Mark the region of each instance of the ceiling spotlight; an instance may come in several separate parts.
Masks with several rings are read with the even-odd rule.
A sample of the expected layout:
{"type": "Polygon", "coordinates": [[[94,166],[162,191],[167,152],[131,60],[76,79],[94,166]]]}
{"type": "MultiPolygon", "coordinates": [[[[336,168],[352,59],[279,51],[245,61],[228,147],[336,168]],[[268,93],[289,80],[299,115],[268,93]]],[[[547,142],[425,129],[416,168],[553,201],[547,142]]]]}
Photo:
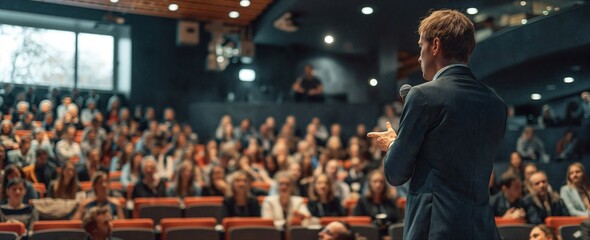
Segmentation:
{"type": "Polygon", "coordinates": [[[216,60],[219,64],[220,63],[224,62],[225,58],[222,56],[217,56],[216,60]]]}
{"type": "Polygon", "coordinates": [[[548,15],[549,13],[549,12],[545,10],[541,13],[544,15],[548,15]]]}
{"type": "Polygon", "coordinates": [[[110,0],[111,3],[116,3],[120,0],[110,0]]]}
{"type": "Polygon", "coordinates": [[[478,13],[478,9],[473,7],[469,8],[465,11],[469,14],[472,15],[474,15],[478,13]]]}
{"type": "Polygon", "coordinates": [[[522,19],[521,22],[523,25],[527,23],[528,21],[526,18],[524,19],[522,19]]]}
{"type": "Polygon", "coordinates": [[[520,5],[522,6],[526,6],[527,2],[525,1],[520,1],[520,5]]]}
{"type": "Polygon", "coordinates": [[[369,85],[375,87],[373,86],[377,86],[378,82],[377,79],[373,79],[375,78],[371,79],[370,78],[369,85]]]}
{"type": "Polygon", "coordinates": [[[564,83],[573,83],[574,82],[574,78],[572,77],[566,77],[563,79],[564,83]]]}
{"type": "Polygon", "coordinates": [[[361,12],[365,15],[369,15],[373,13],[374,11],[372,7],[363,7],[361,10],[361,12]]]}
{"type": "Polygon", "coordinates": [[[240,15],[238,11],[230,11],[229,13],[229,17],[231,18],[235,18],[234,19],[239,17],[240,15]]]}
{"type": "Polygon", "coordinates": [[[332,44],[334,42],[334,38],[330,35],[326,35],[324,39],[325,43],[330,44],[332,44]]]}
{"type": "Polygon", "coordinates": [[[531,93],[531,99],[534,100],[540,100],[542,98],[541,94],[537,93],[533,93],[532,95],[531,93]]]}
{"type": "Polygon", "coordinates": [[[179,7],[178,5],[173,3],[174,4],[170,4],[168,7],[169,10],[172,11],[176,11],[180,8],[179,7]]]}
{"type": "Polygon", "coordinates": [[[251,6],[249,5],[251,4],[250,0],[241,0],[240,2],[240,6],[245,7],[251,6]]]}

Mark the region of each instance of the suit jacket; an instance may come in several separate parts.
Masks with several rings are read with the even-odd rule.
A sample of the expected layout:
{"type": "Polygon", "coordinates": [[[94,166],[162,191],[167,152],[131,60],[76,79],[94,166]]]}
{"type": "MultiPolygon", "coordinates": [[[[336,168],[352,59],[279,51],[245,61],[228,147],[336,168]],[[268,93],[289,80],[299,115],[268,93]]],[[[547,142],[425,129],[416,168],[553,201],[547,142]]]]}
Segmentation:
{"type": "Polygon", "coordinates": [[[522,199],[523,198],[518,199],[513,203],[509,203],[505,196],[503,192],[499,192],[491,197],[490,202],[490,204],[496,217],[500,217],[504,216],[504,215],[508,209],[513,208],[522,208],[524,211],[525,207],[524,203],[522,199]]]}
{"type": "Polygon", "coordinates": [[[550,216],[569,216],[569,213],[563,202],[557,193],[553,192],[549,192],[548,194],[550,206],[550,211],[546,210],[545,208],[538,198],[531,194],[527,195],[523,200],[525,204],[526,208],[526,215],[527,223],[536,225],[545,223],[545,219],[550,216]]]}
{"type": "Polygon", "coordinates": [[[402,185],[411,178],[408,195],[404,234],[404,239],[499,239],[489,201],[488,183],[492,172],[494,158],[504,135],[507,110],[505,103],[496,93],[475,78],[470,69],[464,66],[454,66],[443,71],[438,79],[413,87],[407,95],[402,113],[398,137],[389,150],[384,160],[385,177],[389,183],[396,186],[402,185]]]}
{"type": "Polygon", "coordinates": [[[576,188],[567,185],[563,185],[560,190],[560,195],[570,215],[575,216],[589,216],[590,211],[587,210],[582,199],[582,197],[576,188]]]}

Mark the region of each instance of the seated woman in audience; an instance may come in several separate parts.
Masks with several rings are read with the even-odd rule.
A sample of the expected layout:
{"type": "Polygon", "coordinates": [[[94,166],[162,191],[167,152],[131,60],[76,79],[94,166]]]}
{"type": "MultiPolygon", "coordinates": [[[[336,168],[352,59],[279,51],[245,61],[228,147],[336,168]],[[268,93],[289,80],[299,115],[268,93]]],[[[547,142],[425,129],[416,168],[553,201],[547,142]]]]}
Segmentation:
{"type": "Polygon", "coordinates": [[[556,240],[558,239],[554,234],[552,229],[543,224],[542,224],[535,226],[531,231],[529,237],[530,240],[556,240]]]}
{"type": "Polygon", "coordinates": [[[87,198],[80,202],[78,208],[76,212],[72,218],[74,220],[81,220],[87,210],[93,207],[98,206],[108,206],[110,210],[111,215],[119,219],[124,219],[124,211],[122,206],[120,202],[117,198],[113,198],[109,197],[109,181],[107,173],[100,171],[95,173],[92,179],[92,187],[94,196],[87,198]]]}
{"type": "Polygon", "coordinates": [[[141,173],[141,166],[142,160],[144,157],[144,153],[140,151],[137,151],[132,154],[131,160],[124,164],[121,171],[121,176],[120,181],[122,184],[124,189],[128,189],[129,184],[134,184],[139,180],[141,173]]]}
{"type": "Polygon", "coordinates": [[[231,177],[231,181],[229,191],[223,202],[223,217],[260,217],[260,207],[257,198],[253,196],[250,192],[251,184],[251,179],[248,174],[244,171],[238,171],[233,173],[231,177]]]}
{"type": "Polygon", "coordinates": [[[26,193],[26,187],[25,189],[26,182],[21,178],[12,178],[6,185],[6,189],[8,200],[6,204],[0,205],[0,222],[8,222],[15,221],[23,223],[27,229],[31,229],[32,223],[38,220],[38,214],[36,210],[31,206],[27,204],[29,202],[24,202],[24,198],[26,193]]]}
{"type": "Polygon", "coordinates": [[[524,178],[524,166],[522,163],[522,159],[519,153],[517,152],[512,152],[510,156],[510,164],[507,169],[502,175],[506,174],[510,174],[518,176],[522,181],[524,178]]]}
{"type": "Polygon", "coordinates": [[[346,214],[344,209],[340,203],[340,200],[334,196],[334,186],[331,180],[326,174],[321,174],[314,177],[309,189],[309,201],[307,204],[309,210],[312,216],[316,217],[337,216],[345,216],[346,214]]]}
{"type": "Polygon", "coordinates": [[[569,165],[566,176],[567,184],[561,187],[560,191],[560,195],[568,211],[571,216],[585,216],[587,217],[590,213],[590,182],[587,175],[585,173],[585,168],[580,162],[576,162],[569,165]]]}
{"type": "Polygon", "coordinates": [[[143,161],[141,166],[142,172],[142,178],[135,185],[133,189],[132,196],[133,199],[138,198],[145,198],[166,197],[166,183],[164,179],[160,179],[156,174],[156,168],[157,164],[156,160],[152,157],[147,156],[143,161]]]}
{"type": "Polygon", "coordinates": [[[135,152],[135,148],[133,142],[129,141],[130,142],[126,142],[123,148],[123,151],[119,151],[119,153],[111,159],[110,166],[110,172],[118,171],[122,170],[123,166],[132,161],[133,153],[135,152]]]}
{"type": "Polygon", "coordinates": [[[226,191],[227,187],[227,183],[225,177],[225,169],[218,165],[214,165],[216,166],[213,166],[209,173],[209,180],[208,185],[203,188],[202,192],[202,196],[225,196],[226,191]]]}
{"type": "Polygon", "coordinates": [[[68,199],[75,199],[78,192],[82,191],[80,184],[77,177],[75,164],[72,162],[66,162],[62,167],[61,173],[56,180],[51,182],[48,188],[47,196],[51,198],[68,199]]]}
{"type": "MultiPolygon", "coordinates": [[[[12,164],[8,164],[4,169],[3,183],[7,184],[10,180],[18,178],[24,178],[25,176],[23,170],[19,166],[12,164]]],[[[28,203],[32,199],[39,199],[39,193],[34,189],[33,185],[30,181],[24,180],[24,187],[27,192],[23,192],[23,203],[28,203]]],[[[2,203],[6,203],[7,197],[7,188],[2,188],[2,203]]]]}
{"type": "Polygon", "coordinates": [[[100,162],[100,150],[97,148],[93,148],[87,153],[86,160],[80,165],[78,165],[78,179],[81,181],[90,181],[95,172],[102,171],[107,173],[108,169],[104,168],[100,162]]]}
{"type": "Polygon", "coordinates": [[[371,216],[373,223],[379,230],[382,237],[387,235],[387,226],[398,221],[398,210],[394,199],[390,197],[387,185],[382,170],[373,170],[368,177],[368,190],[365,195],[359,199],[357,204],[353,211],[353,216],[371,216]]]}
{"type": "Polygon", "coordinates": [[[181,198],[188,197],[201,196],[200,190],[197,185],[195,179],[195,173],[194,168],[192,163],[188,161],[183,161],[179,166],[175,175],[175,179],[174,184],[170,185],[170,186],[167,190],[167,197],[177,197],[181,198]]]}
{"type": "Polygon", "coordinates": [[[7,151],[13,150],[14,149],[18,149],[20,140],[19,137],[14,134],[13,124],[12,121],[8,120],[3,120],[0,124],[0,142],[4,147],[7,151]]]}
{"type": "MultiPolygon", "coordinates": [[[[266,197],[262,204],[261,217],[274,220],[275,227],[279,228],[283,228],[292,224],[293,221],[297,219],[302,220],[310,220],[311,215],[302,197],[293,195],[293,191],[295,190],[295,184],[291,175],[287,171],[283,171],[276,174],[275,179],[279,186],[278,196],[270,196],[266,197]]],[[[306,223],[302,221],[302,225],[306,225],[306,223]]]]}

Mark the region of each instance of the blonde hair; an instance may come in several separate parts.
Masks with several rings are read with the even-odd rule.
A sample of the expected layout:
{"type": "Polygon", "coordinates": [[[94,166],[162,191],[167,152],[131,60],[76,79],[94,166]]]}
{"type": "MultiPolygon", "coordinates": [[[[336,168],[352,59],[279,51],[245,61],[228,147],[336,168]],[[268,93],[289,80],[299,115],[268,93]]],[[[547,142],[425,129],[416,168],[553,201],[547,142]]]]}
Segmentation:
{"type": "Polygon", "coordinates": [[[430,15],[423,19],[420,23],[418,31],[423,40],[430,42],[436,38],[439,38],[442,45],[445,58],[459,60],[465,62],[467,62],[475,46],[474,26],[470,19],[458,11],[454,10],[438,10],[430,13],[430,15]]]}
{"type": "Polygon", "coordinates": [[[579,167],[583,174],[582,179],[582,185],[585,191],[590,190],[590,182],[587,175],[586,176],[585,167],[579,162],[575,162],[569,165],[566,173],[566,177],[567,185],[568,185],[572,186],[573,184],[570,179],[569,177],[569,173],[570,173],[572,167],[579,167]]]}

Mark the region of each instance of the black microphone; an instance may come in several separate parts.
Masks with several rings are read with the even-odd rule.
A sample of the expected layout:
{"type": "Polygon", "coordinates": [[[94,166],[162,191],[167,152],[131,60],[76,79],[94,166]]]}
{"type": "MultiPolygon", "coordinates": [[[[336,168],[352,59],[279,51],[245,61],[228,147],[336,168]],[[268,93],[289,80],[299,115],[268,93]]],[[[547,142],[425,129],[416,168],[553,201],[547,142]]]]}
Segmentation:
{"type": "Polygon", "coordinates": [[[412,86],[408,84],[403,84],[405,85],[402,85],[399,91],[400,96],[402,99],[402,101],[405,101],[405,99],[412,87],[412,86]]]}

